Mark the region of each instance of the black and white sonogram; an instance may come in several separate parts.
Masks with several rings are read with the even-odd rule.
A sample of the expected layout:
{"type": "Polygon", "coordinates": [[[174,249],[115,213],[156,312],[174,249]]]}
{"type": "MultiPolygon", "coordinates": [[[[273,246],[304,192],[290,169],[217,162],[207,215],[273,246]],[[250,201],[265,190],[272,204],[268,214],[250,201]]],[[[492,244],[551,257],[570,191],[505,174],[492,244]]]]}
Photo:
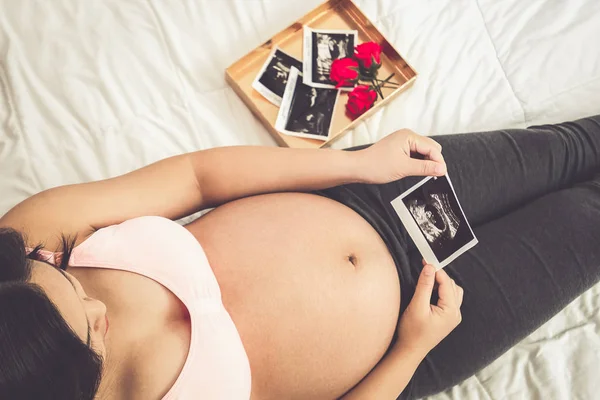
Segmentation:
{"type": "Polygon", "coordinates": [[[287,82],[290,70],[292,66],[300,70],[302,69],[302,62],[284,52],[279,48],[275,48],[266,61],[263,66],[252,85],[252,87],[256,90],[268,100],[276,106],[280,106],[287,82]]]}
{"type": "MultiPolygon", "coordinates": [[[[354,48],[358,41],[357,31],[353,30],[319,30],[306,27],[304,28],[303,77],[304,83],[312,87],[325,88],[335,88],[335,84],[330,78],[331,66],[334,60],[347,57],[352,57],[354,53],[354,48]]],[[[353,85],[347,88],[351,89],[353,85]]]]}
{"type": "Polygon", "coordinates": [[[477,244],[477,240],[463,212],[450,181],[447,175],[442,177],[429,177],[420,182],[392,202],[405,227],[426,261],[439,269],[444,267],[463,253],[477,244]]]}
{"type": "Polygon", "coordinates": [[[315,88],[304,84],[299,70],[292,66],[275,126],[278,131],[288,135],[323,140],[327,140],[329,136],[332,121],[338,95],[338,90],[315,88]]]}

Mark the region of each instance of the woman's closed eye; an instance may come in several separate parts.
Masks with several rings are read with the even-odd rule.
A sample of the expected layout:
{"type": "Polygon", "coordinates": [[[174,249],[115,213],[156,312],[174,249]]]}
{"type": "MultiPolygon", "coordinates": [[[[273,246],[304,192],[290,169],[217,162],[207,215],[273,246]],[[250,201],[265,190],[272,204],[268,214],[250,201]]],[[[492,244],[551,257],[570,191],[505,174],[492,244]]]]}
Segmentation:
{"type": "MultiPolygon", "coordinates": [[[[58,269],[63,275],[70,283],[73,287],[74,291],[80,298],[80,294],[76,284],[75,283],[68,273],[60,269],[58,269]]],[[[91,328],[89,320],[87,316],[87,313],[84,314],[86,315],[87,331],[87,335],[86,344],[89,348],[91,345],[91,328]]],[[[83,301],[87,301],[92,300],[87,296],[83,298],[83,301]]],[[[85,313],[85,308],[84,307],[84,311],[85,313]]]]}

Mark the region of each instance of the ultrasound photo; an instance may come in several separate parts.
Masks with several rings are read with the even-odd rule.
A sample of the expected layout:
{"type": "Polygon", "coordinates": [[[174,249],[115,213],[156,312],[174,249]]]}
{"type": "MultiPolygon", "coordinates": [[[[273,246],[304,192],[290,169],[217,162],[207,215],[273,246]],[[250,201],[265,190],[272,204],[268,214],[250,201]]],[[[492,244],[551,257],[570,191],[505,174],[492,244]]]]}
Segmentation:
{"type": "Polygon", "coordinates": [[[434,177],[426,178],[392,202],[408,232],[427,262],[442,268],[475,245],[477,241],[459,203],[448,176],[434,177]]]}
{"type": "Polygon", "coordinates": [[[299,70],[292,66],[275,126],[278,131],[288,135],[323,140],[327,140],[329,135],[333,115],[338,95],[338,90],[315,88],[304,84],[302,80],[302,76],[299,70]]]}
{"type": "Polygon", "coordinates": [[[256,90],[268,100],[276,106],[280,106],[287,82],[289,73],[292,66],[300,70],[302,69],[302,62],[284,52],[280,48],[275,48],[263,66],[260,72],[253,83],[252,87],[256,90]]]}
{"type": "MultiPolygon", "coordinates": [[[[306,27],[304,29],[304,54],[303,75],[304,83],[312,87],[325,88],[335,88],[335,83],[329,78],[331,67],[333,61],[340,58],[351,57],[354,53],[354,47],[358,40],[357,31],[351,30],[317,30],[306,27]]],[[[351,89],[354,85],[350,85],[347,89],[351,89]]]]}

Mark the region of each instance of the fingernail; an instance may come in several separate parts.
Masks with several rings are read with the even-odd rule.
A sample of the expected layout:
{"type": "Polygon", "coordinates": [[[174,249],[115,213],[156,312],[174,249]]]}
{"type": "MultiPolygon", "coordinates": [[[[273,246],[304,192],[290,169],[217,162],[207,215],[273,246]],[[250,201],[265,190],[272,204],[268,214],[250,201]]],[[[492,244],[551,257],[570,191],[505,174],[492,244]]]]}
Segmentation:
{"type": "Polygon", "coordinates": [[[434,269],[431,265],[427,265],[425,266],[424,267],[423,272],[425,276],[429,276],[433,275],[434,271],[434,269]]]}
{"type": "Polygon", "coordinates": [[[444,175],[445,173],[445,167],[442,165],[437,165],[435,169],[435,173],[440,175],[444,175]]]}

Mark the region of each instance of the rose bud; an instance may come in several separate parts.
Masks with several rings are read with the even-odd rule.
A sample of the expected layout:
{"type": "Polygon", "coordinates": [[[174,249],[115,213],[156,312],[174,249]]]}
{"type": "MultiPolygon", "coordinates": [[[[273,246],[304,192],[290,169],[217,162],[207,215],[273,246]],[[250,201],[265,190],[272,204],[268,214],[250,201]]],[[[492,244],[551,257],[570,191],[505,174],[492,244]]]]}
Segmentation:
{"type": "Polygon", "coordinates": [[[330,79],[336,84],[336,88],[353,86],[357,83],[359,76],[358,69],[359,71],[359,65],[357,61],[351,58],[343,58],[334,60],[331,66],[330,75],[330,79]]]}
{"type": "Polygon", "coordinates": [[[358,60],[361,66],[366,70],[378,69],[381,65],[381,49],[380,45],[374,42],[367,42],[356,46],[355,51],[354,57],[358,60]]]}
{"type": "Polygon", "coordinates": [[[363,114],[372,107],[377,97],[377,93],[374,89],[369,86],[365,85],[358,85],[350,92],[348,96],[348,100],[346,106],[346,112],[348,116],[352,119],[356,118],[363,114]]]}

